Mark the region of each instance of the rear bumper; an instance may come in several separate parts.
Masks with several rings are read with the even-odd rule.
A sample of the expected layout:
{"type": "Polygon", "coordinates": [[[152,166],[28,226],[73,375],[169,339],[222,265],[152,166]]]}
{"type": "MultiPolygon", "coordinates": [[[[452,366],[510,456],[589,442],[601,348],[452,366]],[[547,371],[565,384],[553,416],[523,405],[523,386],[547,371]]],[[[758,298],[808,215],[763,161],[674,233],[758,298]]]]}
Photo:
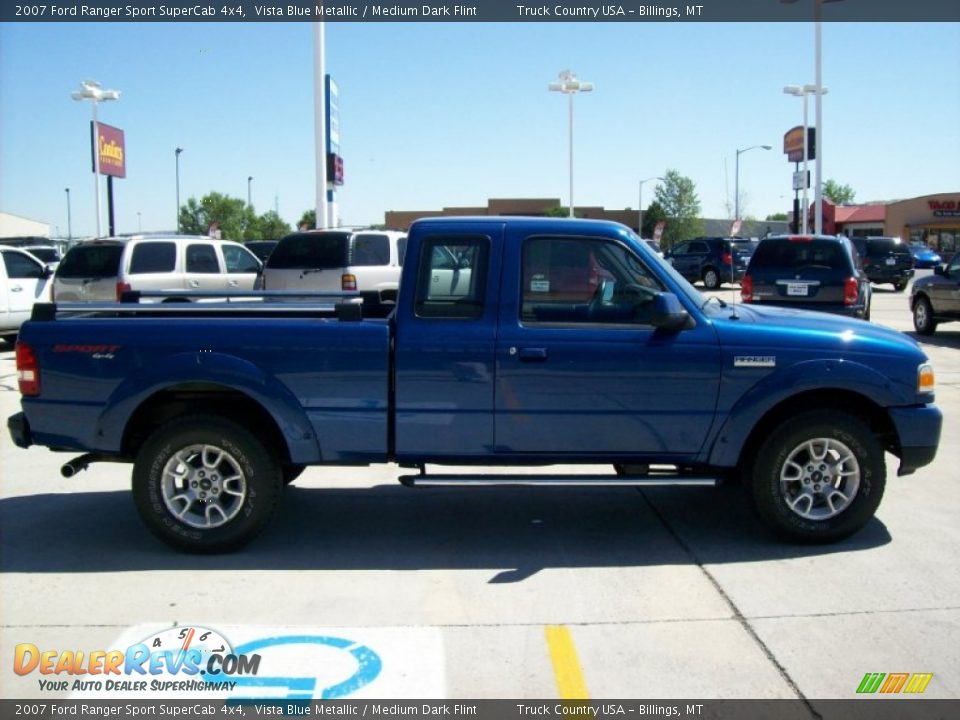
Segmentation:
{"type": "Polygon", "coordinates": [[[32,444],[32,436],[28,420],[22,411],[8,418],[7,426],[14,444],[19,447],[24,448],[29,448],[32,444]]]}
{"type": "Polygon", "coordinates": [[[907,475],[919,468],[930,464],[935,458],[942,428],[942,412],[933,404],[921,406],[905,408],[890,408],[889,414],[898,435],[900,450],[900,464],[898,475],[907,475]]]}
{"type": "Polygon", "coordinates": [[[897,282],[899,281],[908,280],[913,277],[915,273],[913,268],[892,268],[888,269],[882,268],[871,268],[867,273],[868,278],[871,282],[878,283],[897,282]]]}

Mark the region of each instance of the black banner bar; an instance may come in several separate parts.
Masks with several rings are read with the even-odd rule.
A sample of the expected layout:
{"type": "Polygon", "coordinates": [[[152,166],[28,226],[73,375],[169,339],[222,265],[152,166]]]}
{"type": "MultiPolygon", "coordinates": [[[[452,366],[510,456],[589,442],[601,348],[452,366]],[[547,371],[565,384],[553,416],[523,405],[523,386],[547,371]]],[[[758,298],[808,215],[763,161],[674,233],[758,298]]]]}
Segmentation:
{"type": "Polygon", "coordinates": [[[620,2],[505,0],[420,1],[400,0],[377,2],[358,0],[319,0],[315,2],[264,0],[221,0],[217,2],[188,0],[64,0],[3,4],[0,10],[1,22],[105,22],[278,22],[301,21],[398,22],[799,22],[813,22],[818,6],[822,22],[960,22],[960,3],[955,0],[767,0],[693,0],[689,2],[651,2],[643,0],[620,2]]]}

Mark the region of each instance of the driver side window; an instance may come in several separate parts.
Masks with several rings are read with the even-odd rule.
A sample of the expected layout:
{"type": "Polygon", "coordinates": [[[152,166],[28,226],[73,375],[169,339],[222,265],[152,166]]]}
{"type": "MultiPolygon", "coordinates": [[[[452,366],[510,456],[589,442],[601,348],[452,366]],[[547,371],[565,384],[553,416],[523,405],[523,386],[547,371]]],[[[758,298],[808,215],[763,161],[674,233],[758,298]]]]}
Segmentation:
{"type": "Polygon", "coordinates": [[[611,240],[575,237],[534,237],[526,240],[523,247],[521,320],[526,323],[599,324],[645,324],[649,322],[654,297],[665,288],[627,247],[611,240]]]}

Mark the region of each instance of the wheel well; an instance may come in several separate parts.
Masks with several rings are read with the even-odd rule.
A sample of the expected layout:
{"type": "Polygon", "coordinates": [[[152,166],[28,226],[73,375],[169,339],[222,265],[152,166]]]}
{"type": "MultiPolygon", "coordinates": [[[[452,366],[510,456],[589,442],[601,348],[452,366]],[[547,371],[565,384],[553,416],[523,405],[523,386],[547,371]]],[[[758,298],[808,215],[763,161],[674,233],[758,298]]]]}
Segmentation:
{"type": "Polygon", "coordinates": [[[852,391],[835,389],[820,389],[799,394],[788,398],[772,408],[756,423],[742,449],[739,464],[741,473],[749,470],[749,466],[755,458],[763,441],[776,426],[788,417],[811,410],[838,411],[855,417],[866,424],[885,450],[897,454],[899,450],[897,433],[887,412],[867,397],[852,391]]]}
{"type": "Polygon", "coordinates": [[[919,300],[924,299],[929,303],[929,299],[923,291],[919,291],[911,298],[910,305],[912,311],[919,300]]]}
{"type": "Polygon", "coordinates": [[[215,384],[191,383],[168,388],[155,394],[142,403],[130,418],[125,429],[122,444],[122,454],[134,458],[142,445],[157,428],[177,418],[201,411],[205,414],[213,414],[243,425],[265,443],[268,449],[286,465],[290,462],[289,451],[283,435],[274,419],[266,409],[256,401],[241,392],[215,384]]]}

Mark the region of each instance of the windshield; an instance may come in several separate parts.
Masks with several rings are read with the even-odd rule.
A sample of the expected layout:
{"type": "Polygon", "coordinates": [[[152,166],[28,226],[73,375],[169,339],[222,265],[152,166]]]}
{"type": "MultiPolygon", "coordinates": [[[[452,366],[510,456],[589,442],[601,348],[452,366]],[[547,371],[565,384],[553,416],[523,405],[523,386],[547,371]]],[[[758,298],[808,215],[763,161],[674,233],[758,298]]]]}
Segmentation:
{"type": "MultiPolygon", "coordinates": [[[[643,257],[649,264],[657,266],[664,273],[669,276],[671,281],[677,286],[678,291],[698,307],[701,307],[704,303],[706,298],[681,275],[680,275],[668,261],[651,249],[651,252],[643,257]]],[[[644,242],[635,233],[631,235],[636,243],[640,244],[644,242]]]]}

